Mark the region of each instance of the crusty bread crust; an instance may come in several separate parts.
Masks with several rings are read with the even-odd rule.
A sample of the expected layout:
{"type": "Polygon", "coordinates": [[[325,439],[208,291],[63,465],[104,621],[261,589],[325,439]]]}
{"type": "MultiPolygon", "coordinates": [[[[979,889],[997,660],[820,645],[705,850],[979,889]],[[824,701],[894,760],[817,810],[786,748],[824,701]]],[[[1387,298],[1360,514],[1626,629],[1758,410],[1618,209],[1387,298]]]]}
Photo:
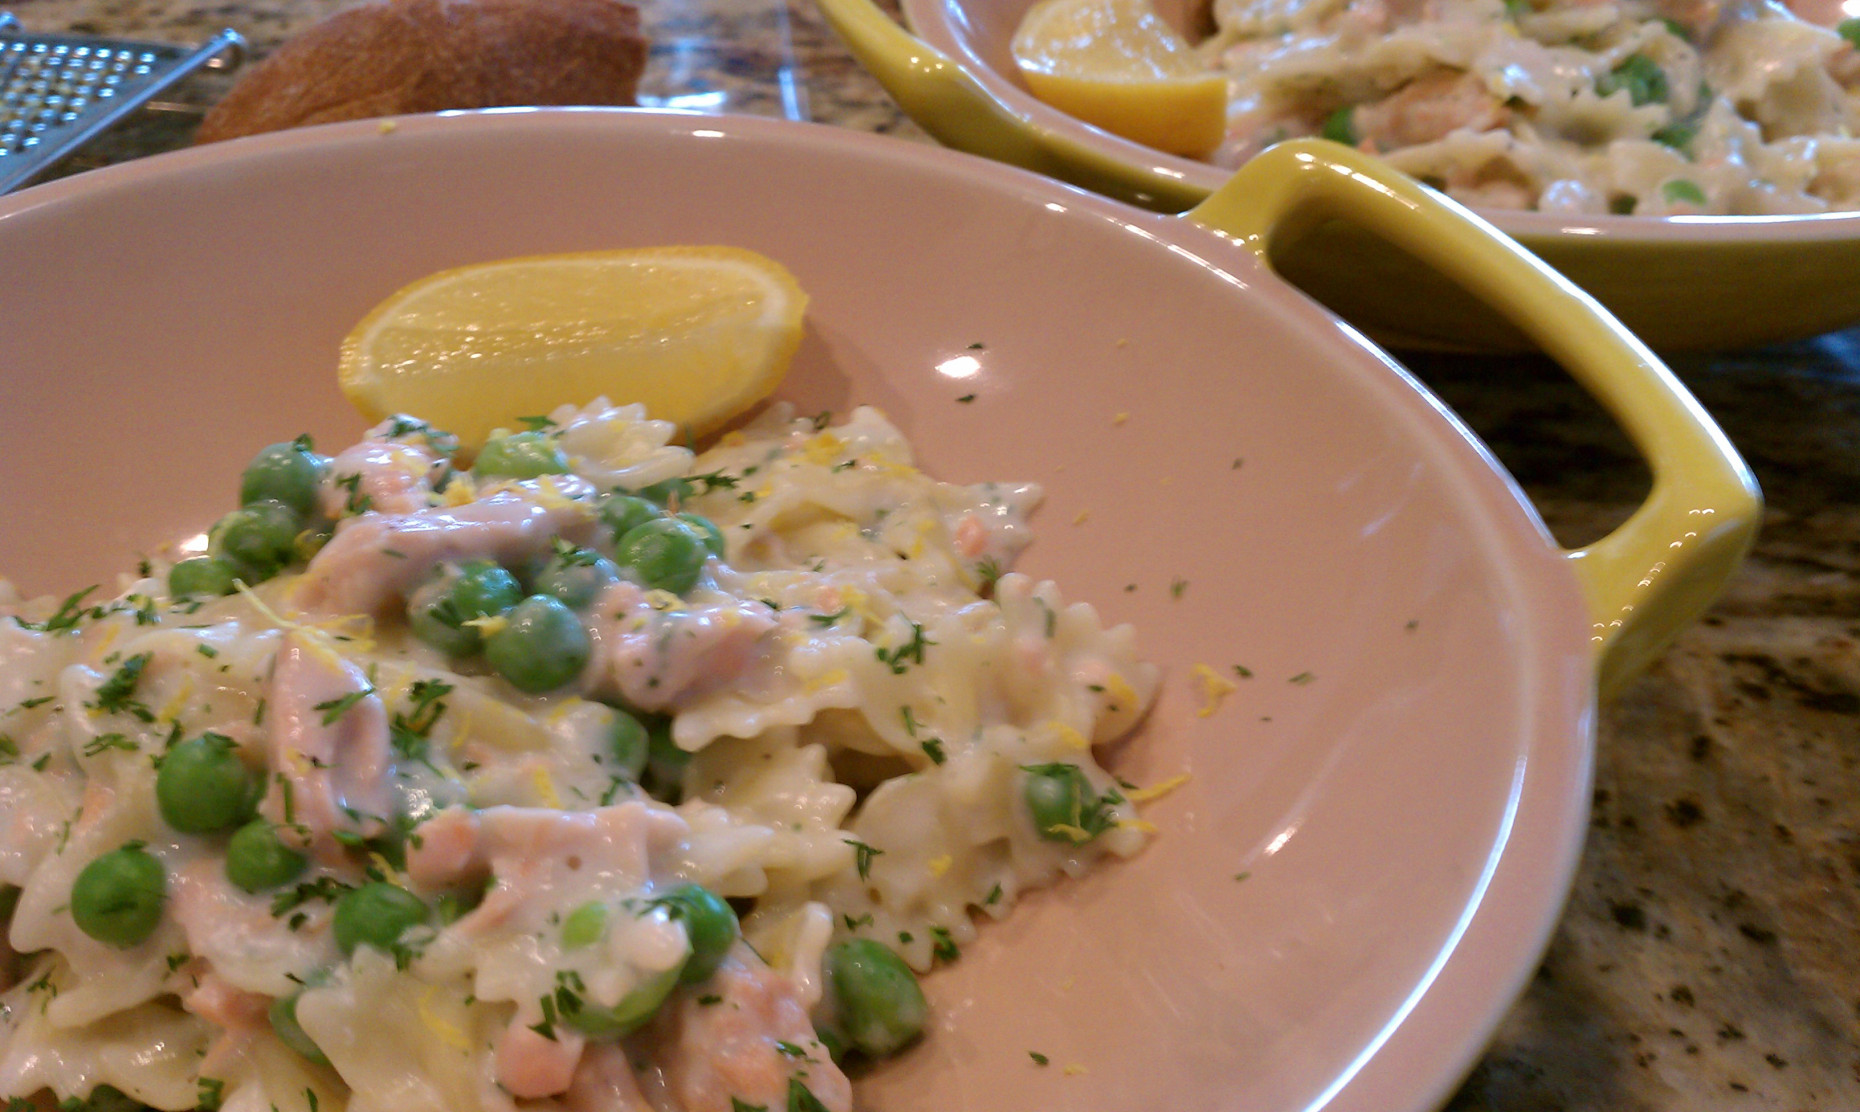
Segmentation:
{"type": "Polygon", "coordinates": [[[398,114],[517,105],[632,105],[648,51],[636,8],[619,0],[370,0],[303,30],[250,70],[206,116],[194,139],[197,144],[297,126],[398,114]]]}

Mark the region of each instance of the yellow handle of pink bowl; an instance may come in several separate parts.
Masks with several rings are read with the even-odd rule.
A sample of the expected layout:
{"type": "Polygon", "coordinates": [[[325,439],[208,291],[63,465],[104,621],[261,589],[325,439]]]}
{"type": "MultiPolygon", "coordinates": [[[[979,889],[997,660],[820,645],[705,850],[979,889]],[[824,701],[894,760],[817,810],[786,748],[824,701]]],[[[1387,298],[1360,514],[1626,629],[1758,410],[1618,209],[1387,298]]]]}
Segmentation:
{"type": "Polygon", "coordinates": [[[1755,480],[1721,430],[1663,364],[1592,298],[1466,209],[1350,148],[1320,139],[1281,143],[1248,162],[1223,186],[1183,217],[1239,241],[1268,263],[1272,241],[1320,219],[1342,219],[1377,234],[1458,283],[1517,326],[1565,369],[1622,427],[1653,471],[1652,489],[1646,501],[1615,531],[1593,544],[1566,552],[1587,600],[1602,695],[1612,693],[1647,664],[1718,596],[1754,541],[1762,504],[1755,480]]]}
{"type": "Polygon", "coordinates": [[[857,59],[873,74],[909,116],[945,146],[1067,181],[1091,191],[1159,211],[1178,212],[1205,198],[1206,190],[1150,169],[1126,166],[1061,133],[1030,120],[996,97],[956,61],[903,29],[871,0],[816,0],[823,14],[857,59]]]}

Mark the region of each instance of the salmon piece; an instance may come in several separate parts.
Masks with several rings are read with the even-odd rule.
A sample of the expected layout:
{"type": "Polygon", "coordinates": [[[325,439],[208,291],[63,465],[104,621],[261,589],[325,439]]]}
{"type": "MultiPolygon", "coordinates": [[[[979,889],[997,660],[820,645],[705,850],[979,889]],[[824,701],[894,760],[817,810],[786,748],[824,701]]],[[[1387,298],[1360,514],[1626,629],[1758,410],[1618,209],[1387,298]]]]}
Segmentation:
{"type": "Polygon", "coordinates": [[[389,514],[406,514],[429,508],[428,496],[432,493],[431,476],[440,461],[435,454],[422,448],[390,441],[364,440],[342,451],[332,461],[331,472],[339,481],[353,477],[353,489],[345,482],[324,491],[324,511],[330,518],[340,518],[352,501],[365,504],[373,511],[389,514]]]}
{"type": "Polygon", "coordinates": [[[616,1042],[593,1044],[584,1050],[568,1090],[562,1095],[561,1102],[566,1112],[652,1112],[651,1106],[641,1091],[623,1045],[616,1042]]]}
{"type": "Polygon", "coordinates": [[[388,717],[383,700],[374,693],[363,670],[301,630],[285,632],[267,691],[270,751],[268,764],[275,774],[260,809],[268,819],[307,832],[310,846],[321,859],[340,855],[341,849],[332,836],[337,831],[353,831],[369,837],[381,832],[394,804],[388,779],[390,760],[388,717]]]}
{"type": "Polygon", "coordinates": [[[746,947],[739,945],[705,984],[703,993],[680,993],[662,1009],[646,1032],[656,1060],[664,1064],[666,1085],[685,1112],[732,1112],[734,1099],[771,1108],[786,1107],[790,1080],[797,1078],[831,1112],[850,1112],[851,1085],[818,1041],[805,1008],[790,981],[767,966],[746,947]],[[783,1050],[783,1045],[806,1052],[799,1057],[783,1050]],[[699,1002],[710,995],[722,998],[709,1004],[699,1002]]]}
{"type": "Polygon", "coordinates": [[[639,585],[623,581],[608,587],[589,615],[597,648],[592,673],[599,677],[596,685],[642,711],[666,710],[682,699],[692,698],[732,684],[755,658],[764,636],[779,626],[768,608],[757,601],[735,600],[660,611],[652,607],[639,585]]]}
{"type": "Polygon", "coordinates": [[[1436,141],[1457,130],[1486,131],[1506,125],[1511,113],[1476,75],[1453,71],[1419,78],[1383,100],[1357,107],[1353,120],[1360,136],[1383,151],[1436,141]]]}
{"type": "Polygon", "coordinates": [[[534,492],[511,487],[458,507],[435,507],[402,514],[369,514],[347,520],[328,544],[310,562],[295,589],[294,602],[305,609],[334,614],[363,614],[382,618],[398,610],[405,598],[443,562],[486,558],[516,568],[548,552],[551,539],[560,534],[578,543],[586,539],[593,521],[590,507],[564,497],[542,502],[534,492]]]}
{"type": "Polygon", "coordinates": [[[520,1013],[499,1036],[494,1052],[496,1077],[501,1086],[520,1099],[537,1099],[562,1093],[571,1087],[587,1038],[561,1023],[552,1026],[553,1037],[547,1037],[534,1030],[520,1013]]]}

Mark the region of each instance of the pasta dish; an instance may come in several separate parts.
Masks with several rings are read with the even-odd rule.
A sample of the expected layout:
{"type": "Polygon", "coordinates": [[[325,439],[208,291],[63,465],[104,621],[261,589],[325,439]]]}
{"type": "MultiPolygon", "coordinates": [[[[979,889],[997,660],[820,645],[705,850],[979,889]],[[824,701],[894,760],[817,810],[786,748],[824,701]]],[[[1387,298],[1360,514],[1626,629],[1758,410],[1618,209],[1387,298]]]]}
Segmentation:
{"type": "Polygon", "coordinates": [[[895,1054],[927,1028],[919,973],[958,959],[980,916],[1003,917],[1024,892],[1139,850],[1147,837],[1130,795],[1093,757],[1143,716],[1158,683],[1127,627],[1104,628],[1094,609],[1008,568],[1027,542],[1033,485],[939,483],[916,470],[904,438],[874,409],[808,419],[780,406],[700,455],[673,443],[674,426],[600,401],[499,430],[469,461],[444,432],[397,417],[331,458],[303,438],[266,447],[241,476],[240,503],[186,560],[148,562],[120,594],[21,600],[0,582],[0,879],[11,968],[0,1002],[0,1094],[97,1112],[145,1107],[229,1112],[844,1111],[852,1102],[844,1064],[895,1054]]]}
{"type": "Polygon", "coordinates": [[[1860,209],[1860,20],[1846,20],[1835,0],[1797,0],[1794,11],[1770,0],[1213,0],[1216,33],[1199,49],[1230,80],[1229,138],[1214,160],[1232,166],[1282,138],[1320,134],[1385,156],[1390,163],[1474,207],[1636,215],[1781,214],[1860,209]]]}

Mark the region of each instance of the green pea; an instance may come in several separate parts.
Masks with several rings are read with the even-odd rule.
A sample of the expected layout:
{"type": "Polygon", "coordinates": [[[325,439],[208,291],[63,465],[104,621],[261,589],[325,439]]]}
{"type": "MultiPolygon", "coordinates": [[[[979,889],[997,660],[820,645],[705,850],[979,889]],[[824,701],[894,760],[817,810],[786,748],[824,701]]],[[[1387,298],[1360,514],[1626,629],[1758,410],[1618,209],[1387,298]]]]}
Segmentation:
{"type": "Polygon", "coordinates": [[[258,794],[258,780],[236,753],[232,740],[222,735],[207,733],[177,744],[163,756],[156,780],[157,803],[163,818],[172,828],[185,833],[208,833],[238,825],[249,818],[258,794]]]}
{"type": "Polygon", "coordinates": [[[666,716],[644,715],[639,719],[647,730],[648,754],[646,763],[639,782],[656,800],[675,804],[681,799],[684,774],[692,759],[693,754],[678,747],[672,739],[672,719],[666,716]]]}
{"type": "Polygon", "coordinates": [[[583,948],[599,940],[605,932],[609,911],[605,904],[595,901],[580,905],[564,919],[562,929],[562,941],[565,951],[583,948]]]}
{"type": "Polygon", "coordinates": [[[1848,42],[1856,47],[1860,47],[1860,18],[1849,18],[1842,21],[1835,26],[1836,33],[1848,42]]]}
{"type": "Polygon", "coordinates": [[[675,502],[681,503],[690,499],[695,494],[695,486],[690,480],[682,477],[678,477],[651,484],[634,492],[638,496],[661,506],[668,506],[675,502]]]}
{"type": "Polygon", "coordinates": [[[689,523],[677,518],[660,518],[635,528],[622,537],[616,548],[616,558],[621,565],[628,567],[645,586],[681,595],[695,585],[710,554],[704,535],[689,523]]]}
{"type": "Polygon", "coordinates": [[[531,431],[511,434],[487,440],[474,461],[473,470],[477,476],[529,479],[549,474],[566,474],[570,469],[567,457],[553,439],[544,433],[531,431]]]}
{"type": "Polygon", "coordinates": [[[609,536],[616,542],[634,528],[663,516],[661,507],[653,502],[639,496],[622,492],[616,492],[602,498],[597,505],[597,516],[609,531],[609,536]]]}
{"type": "Polygon", "coordinates": [[[704,516],[693,513],[680,513],[675,516],[697,529],[703,538],[706,547],[713,556],[720,558],[725,556],[725,542],[722,532],[714,523],[704,516]]]}
{"type": "Polygon", "coordinates": [[[602,589],[619,580],[619,571],[612,561],[589,548],[572,548],[554,553],[533,579],[534,593],[554,597],[573,609],[585,609],[602,589]]]}
{"type": "Polygon", "coordinates": [[[1024,767],[1027,774],[1023,787],[1023,795],[1039,834],[1046,840],[1082,845],[1096,837],[1106,826],[1105,803],[1092,789],[1084,774],[1077,766],[1062,762],[1024,767]]]}
{"type": "Polygon", "coordinates": [[[380,881],[373,881],[345,893],[337,901],[333,917],[334,938],[345,955],[352,954],[358,946],[365,944],[390,953],[405,931],[424,922],[428,913],[426,905],[414,894],[396,885],[380,881]]]}
{"type": "Polygon", "coordinates": [[[168,583],[171,597],[178,599],[193,597],[217,597],[231,594],[234,590],[234,582],[238,575],[238,569],[228,560],[215,556],[201,556],[178,562],[170,569],[168,583]]]}
{"type": "Polygon", "coordinates": [[[1650,103],[1665,103],[1669,96],[1668,80],[1664,71],[1653,59],[1643,54],[1635,53],[1627,56],[1607,74],[1596,80],[1596,93],[1604,98],[1623,89],[1629,92],[1631,103],[1635,108],[1650,103]]]}
{"type": "Polygon", "coordinates": [[[614,716],[609,731],[610,754],[627,780],[638,782],[648,763],[651,743],[648,729],[640,719],[627,711],[610,707],[614,716]]]}
{"type": "Polygon", "coordinates": [[[1354,121],[1354,106],[1345,105],[1337,109],[1327,117],[1321,132],[1323,138],[1349,146],[1355,147],[1361,140],[1354,121]]]}
{"type": "Polygon", "coordinates": [[[210,550],[213,555],[224,558],[243,572],[249,571],[252,581],[266,579],[291,561],[295,551],[295,539],[302,527],[301,518],[291,507],[276,501],[260,501],[251,503],[222,517],[210,532],[210,550]]]}
{"type": "Polygon", "coordinates": [[[544,595],[531,595],[508,612],[505,625],[485,640],[485,659],[497,673],[523,692],[539,693],[555,689],[578,677],[592,653],[592,642],[579,617],[558,599],[544,595]]]}
{"type": "Polygon", "coordinates": [[[95,858],[78,874],[71,893],[70,910],[79,929],[97,941],[122,948],[134,946],[149,938],[160,921],[166,892],[166,876],[161,862],[135,842],[95,858]]]}
{"type": "Polygon", "coordinates": [[[606,1007],[575,997],[565,998],[558,994],[556,1003],[563,1019],[569,1025],[593,1038],[619,1038],[630,1034],[649,1021],[679,982],[680,968],[676,966],[645,978],[614,1006],[606,1007]]]}
{"type": "Polygon", "coordinates": [[[416,590],[407,607],[410,630],[421,640],[453,656],[467,656],[479,650],[484,643],[478,628],[464,624],[475,619],[505,614],[524,597],[515,576],[490,560],[442,565],[433,578],[416,590]]]}
{"type": "Polygon", "coordinates": [[[853,939],[832,945],[827,951],[824,964],[840,1032],[851,1046],[875,1058],[891,1055],[920,1035],[927,1016],[927,1004],[913,972],[893,950],[872,939],[853,939]]]}
{"type": "Polygon", "coordinates": [[[687,984],[697,983],[710,977],[720,965],[738,936],[739,926],[737,916],[728,903],[707,889],[697,884],[686,884],[678,887],[656,901],[685,926],[693,951],[684,965],[680,981],[687,984]]]}
{"type": "Polygon", "coordinates": [[[302,873],[307,865],[307,857],[285,845],[279,837],[275,826],[267,820],[257,819],[244,825],[232,835],[228,845],[225,863],[226,875],[231,882],[245,891],[254,893],[285,885],[302,873]]]}
{"type": "Polygon", "coordinates": [[[329,460],[314,452],[307,437],[271,445],[259,451],[242,475],[240,498],[242,504],[275,500],[289,507],[301,516],[311,515],[317,509],[322,481],[329,470],[329,460]]]}
{"type": "Polygon", "coordinates": [[[268,1010],[268,1017],[274,1033],[285,1046],[311,1062],[321,1065],[330,1065],[328,1058],[303,1029],[296,1018],[296,1009],[302,990],[287,996],[273,999],[268,1010]]]}

